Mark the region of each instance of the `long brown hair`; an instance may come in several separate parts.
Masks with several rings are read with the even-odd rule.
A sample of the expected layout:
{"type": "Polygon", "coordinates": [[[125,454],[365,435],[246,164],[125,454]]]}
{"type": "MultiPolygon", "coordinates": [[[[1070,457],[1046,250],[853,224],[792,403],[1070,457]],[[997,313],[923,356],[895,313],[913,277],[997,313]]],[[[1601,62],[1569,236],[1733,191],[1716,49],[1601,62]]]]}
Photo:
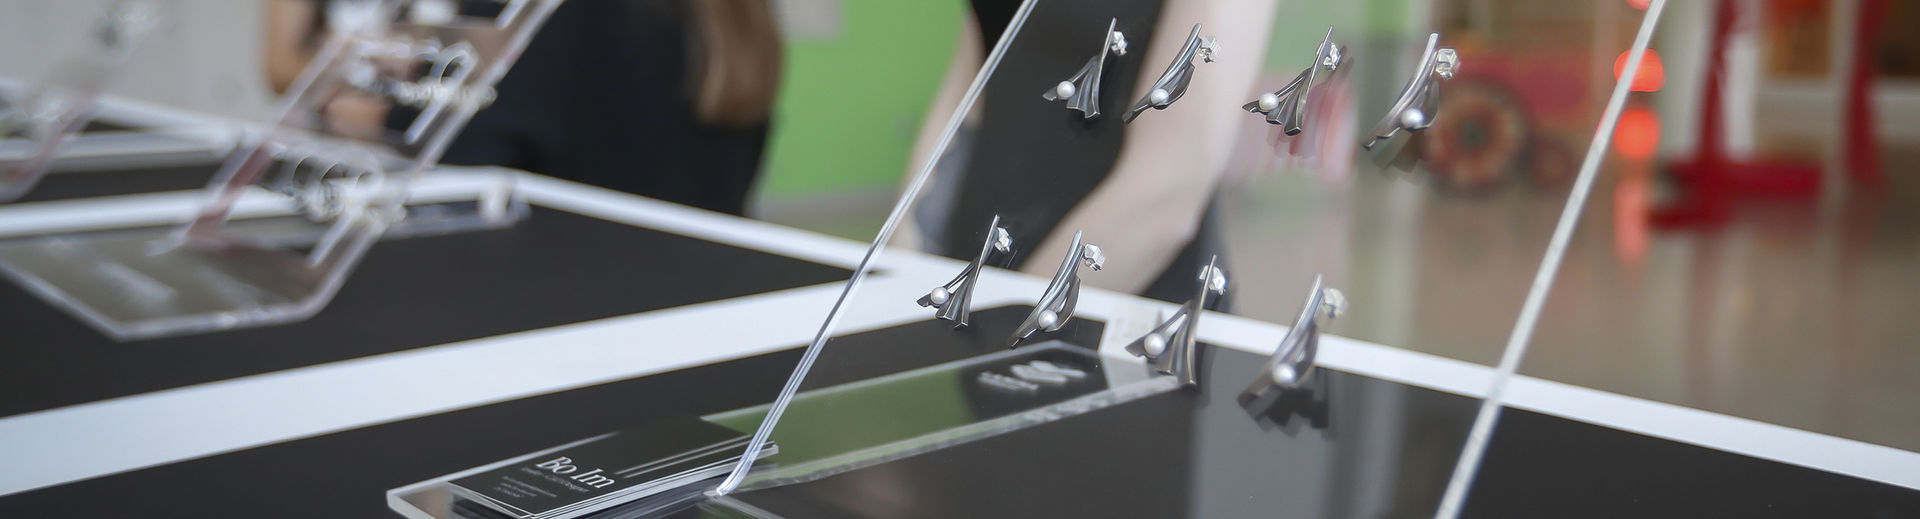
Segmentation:
{"type": "Polygon", "coordinates": [[[727,127],[753,126],[763,124],[769,120],[780,81],[782,62],[780,36],[767,0],[691,0],[689,42],[689,69],[696,116],[702,123],[727,127]]]}

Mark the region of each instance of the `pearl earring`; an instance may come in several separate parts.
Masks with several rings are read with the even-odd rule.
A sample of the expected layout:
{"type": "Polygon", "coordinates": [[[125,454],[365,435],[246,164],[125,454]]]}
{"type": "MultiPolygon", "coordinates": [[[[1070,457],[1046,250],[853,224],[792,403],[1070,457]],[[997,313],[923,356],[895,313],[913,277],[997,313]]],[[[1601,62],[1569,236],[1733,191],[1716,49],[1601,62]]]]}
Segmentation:
{"type": "Polygon", "coordinates": [[[1344,48],[1330,41],[1333,30],[1330,26],[1323,41],[1316,49],[1314,62],[1283,87],[1275,92],[1262,94],[1255,100],[1242,107],[1249,112],[1265,115],[1268,123],[1283,126],[1283,131],[1288,135],[1295,135],[1302,131],[1302,122],[1311,90],[1321,70],[1336,71],[1345,61],[1344,48]]]}
{"type": "Polygon", "coordinates": [[[1009,346],[1014,347],[1038,331],[1052,332],[1061,329],[1072,316],[1080,287],[1078,275],[1078,266],[1083,263],[1093,270],[1098,271],[1103,267],[1105,259],[1099,247],[1093,244],[1082,244],[1082,232],[1076,231],[1067,256],[1028,316],[1016,330],[1010,340],[1009,346]]]}
{"type": "Polygon", "coordinates": [[[1118,19],[1111,19],[1106,33],[1106,37],[1100,52],[1093,57],[1075,74],[1067,80],[1060,82],[1041,96],[1049,101],[1058,101],[1065,100],[1067,108],[1082,111],[1084,119],[1090,120],[1099,116],[1099,89],[1106,55],[1124,56],[1127,49],[1127,43],[1123,34],[1115,29],[1118,19]]]}
{"type": "Polygon", "coordinates": [[[987,237],[975,259],[959,274],[946,284],[935,288],[916,302],[919,306],[937,308],[936,315],[939,319],[954,321],[956,329],[967,326],[972,294],[980,272],[990,254],[996,251],[1004,254],[1010,251],[1011,239],[1007,230],[999,225],[999,218],[996,214],[988,228],[987,237]]]}
{"type": "Polygon", "coordinates": [[[1176,376],[1183,384],[1194,385],[1198,383],[1195,349],[1195,336],[1197,329],[1197,321],[1205,306],[1209,294],[1224,294],[1227,284],[1226,273],[1217,266],[1217,255],[1199,273],[1197,294],[1149,333],[1126,346],[1125,350],[1134,355],[1146,358],[1149,364],[1156,372],[1176,376]]]}
{"type": "Polygon", "coordinates": [[[1298,388],[1305,382],[1314,369],[1319,333],[1323,319],[1334,319],[1343,315],[1346,305],[1344,297],[1339,290],[1323,287],[1321,276],[1316,276],[1304,308],[1301,313],[1257,376],[1242,393],[1241,400],[1258,400],[1266,398],[1276,391],[1298,388]]]}
{"type": "Polygon", "coordinates": [[[1186,42],[1175,59],[1152,86],[1148,94],[1133,105],[1123,117],[1125,122],[1130,122],[1147,109],[1164,109],[1183,96],[1192,79],[1195,66],[1193,60],[1197,57],[1206,62],[1212,62],[1219,51],[1217,40],[1211,37],[1200,37],[1201,25],[1196,23],[1191,30],[1186,42]]]}
{"type": "Polygon", "coordinates": [[[1362,145],[1363,149],[1370,149],[1380,141],[1392,138],[1404,129],[1410,132],[1418,132],[1430,127],[1436,115],[1440,80],[1450,79],[1459,65],[1459,57],[1454,48],[1438,48],[1439,33],[1429,35],[1426,46],[1414,75],[1408,82],[1390,110],[1372,132],[1374,137],[1362,145]]]}

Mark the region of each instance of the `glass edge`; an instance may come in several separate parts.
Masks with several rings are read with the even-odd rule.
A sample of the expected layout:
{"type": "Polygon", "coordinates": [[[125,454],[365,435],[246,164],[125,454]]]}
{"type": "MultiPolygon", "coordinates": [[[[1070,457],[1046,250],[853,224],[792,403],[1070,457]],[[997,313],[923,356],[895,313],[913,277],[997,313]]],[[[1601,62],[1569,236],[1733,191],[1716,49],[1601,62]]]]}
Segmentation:
{"type": "Polygon", "coordinates": [[[1435,514],[1436,519],[1455,519],[1461,514],[1504,405],[1504,391],[1524,357],[1534,328],[1591,190],[1610,143],[1616,124],[1631,92],[1631,86],[1666,5],[1667,0],[1652,0],[1646,8],[1630,50],[1628,60],[1616,81],[1572,187],[1516,321],[1487,388],[1435,514]]]}

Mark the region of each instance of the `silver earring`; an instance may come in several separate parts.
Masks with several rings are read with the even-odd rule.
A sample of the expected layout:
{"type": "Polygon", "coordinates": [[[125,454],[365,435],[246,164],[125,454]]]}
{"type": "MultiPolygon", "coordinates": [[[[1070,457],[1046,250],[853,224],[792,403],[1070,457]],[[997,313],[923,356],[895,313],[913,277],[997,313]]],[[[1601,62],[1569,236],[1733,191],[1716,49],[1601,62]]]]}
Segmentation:
{"type": "MultiPolygon", "coordinates": [[[[306,150],[290,147],[284,148],[271,153],[272,158],[281,161],[282,165],[278,176],[267,176],[267,180],[259,182],[264,189],[293,198],[299,196],[299,188],[295,187],[299,182],[301,166],[309,160],[315,159],[314,155],[306,150]]],[[[282,147],[278,143],[268,143],[268,146],[282,147]]]]}
{"type": "Polygon", "coordinates": [[[1105,259],[1098,245],[1082,243],[1082,232],[1076,231],[1068,253],[1059,269],[1026,318],[1011,337],[1009,347],[1013,347],[1036,332],[1043,331],[1050,332],[1060,330],[1071,317],[1077,300],[1080,284],[1077,267],[1083,263],[1093,270],[1098,271],[1103,267],[1105,259]]]}
{"type": "Polygon", "coordinates": [[[1306,380],[1313,370],[1322,318],[1331,319],[1338,318],[1344,313],[1346,304],[1344,297],[1338,290],[1323,287],[1321,276],[1316,276],[1304,308],[1273,354],[1253,381],[1242,393],[1242,399],[1263,399],[1273,391],[1297,388],[1306,380]]]}
{"type": "Polygon", "coordinates": [[[1218,52],[1218,44],[1216,38],[1200,36],[1201,24],[1196,23],[1191,30],[1186,42],[1174,60],[1152,86],[1148,94],[1133,105],[1123,117],[1124,122],[1130,122],[1147,108],[1164,109],[1182,97],[1190,84],[1194,70],[1193,60],[1197,57],[1209,63],[1213,61],[1218,52]]]}
{"type": "Polygon", "coordinates": [[[1225,272],[1217,267],[1217,255],[1200,272],[1198,278],[1199,289],[1195,297],[1184,304],[1169,318],[1146,335],[1126,346],[1125,350],[1134,355],[1146,358],[1156,372],[1176,376],[1183,384],[1192,385],[1198,384],[1195,354],[1195,336],[1197,328],[1197,319],[1204,309],[1209,293],[1224,294],[1227,282],[1225,272]]]}
{"type": "Polygon", "coordinates": [[[1110,19],[1107,35],[1100,52],[1092,58],[1074,75],[1043,94],[1043,98],[1049,101],[1066,100],[1067,108],[1082,111],[1084,119],[1090,120],[1099,116],[1099,90],[1105,59],[1109,53],[1115,56],[1124,56],[1127,48],[1126,40],[1121,32],[1114,30],[1117,25],[1117,19],[1110,19]]]}
{"type": "Polygon", "coordinates": [[[980,272],[989,255],[995,251],[1003,253],[1010,251],[1011,241],[1010,235],[1006,229],[998,225],[999,218],[996,214],[992,220],[988,229],[987,237],[975,259],[958,275],[946,284],[935,288],[916,302],[921,306],[937,308],[936,316],[940,319],[954,321],[956,329],[967,326],[970,313],[971,297],[980,272]]]}
{"type": "Polygon", "coordinates": [[[1439,81],[1451,78],[1459,63],[1457,52],[1451,48],[1438,48],[1439,33],[1432,33],[1429,37],[1415,74],[1408,82],[1388,113],[1373,131],[1374,137],[1363,145],[1363,149],[1370,149],[1380,141],[1392,138],[1403,129],[1413,133],[1429,128],[1437,114],[1437,102],[1439,95],[1439,81]]]}
{"type": "Polygon", "coordinates": [[[1320,71],[1324,69],[1328,72],[1336,71],[1345,59],[1343,47],[1330,41],[1334,29],[1330,26],[1323,41],[1316,49],[1314,62],[1283,87],[1275,92],[1263,94],[1255,100],[1244,105],[1243,109],[1256,114],[1264,114],[1268,123],[1282,126],[1286,135],[1294,135],[1302,132],[1302,122],[1311,90],[1320,71]]]}
{"type": "Polygon", "coordinates": [[[326,183],[328,174],[350,167],[339,160],[331,158],[334,154],[308,146],[304,147],[286,147],[273,154],[282,164],[279,175],[263,182],[261,187],[287,197],[297,211],[311,220],[317,222],[326,221],[337,215],[338,196],[333,185],[326,183]],[[301,173],[305,165],[305,174],[301,173]]]}

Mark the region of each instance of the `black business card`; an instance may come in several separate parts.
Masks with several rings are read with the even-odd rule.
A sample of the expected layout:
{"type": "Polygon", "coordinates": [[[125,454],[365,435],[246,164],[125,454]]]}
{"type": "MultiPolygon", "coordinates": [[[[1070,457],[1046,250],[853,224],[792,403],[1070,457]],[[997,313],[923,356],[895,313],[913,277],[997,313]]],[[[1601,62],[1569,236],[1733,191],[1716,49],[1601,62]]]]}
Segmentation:
{"type": "Polygon", "coordinates": [[[664,420],[544,454],[452,481],[456,494],[519,519],[557,517],[593,508],[617,498],[650,494],[727,472],[739,459],[749,438],[744,434],[691,417],[664,420]]]}

